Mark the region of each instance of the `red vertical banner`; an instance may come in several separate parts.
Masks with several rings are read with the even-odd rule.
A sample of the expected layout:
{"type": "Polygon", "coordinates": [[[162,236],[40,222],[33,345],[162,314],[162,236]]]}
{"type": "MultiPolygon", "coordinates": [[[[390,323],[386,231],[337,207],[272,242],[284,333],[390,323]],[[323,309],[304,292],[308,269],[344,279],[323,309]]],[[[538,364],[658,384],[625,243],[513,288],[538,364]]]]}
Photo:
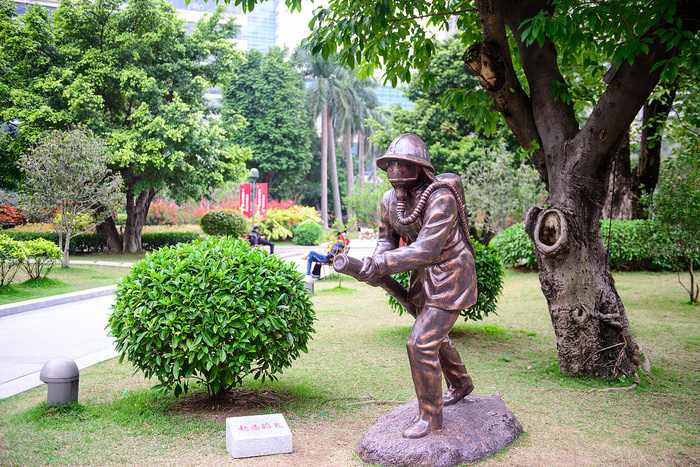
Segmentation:
{"type": "Polygon", "coordinates": [[[267,202],[268,200],[267,183],[256,183],[255,206],[255,215],[256,219],[262,220],[266,219],[267,202]]]}
{"type": "Polygon", "coordinates": [[[251,184],[247,183],[245,184],[241,184],[240,189],[240,208],[242,213],[246,218],[250,218],[252,213],[251,192],[251,184]]]}

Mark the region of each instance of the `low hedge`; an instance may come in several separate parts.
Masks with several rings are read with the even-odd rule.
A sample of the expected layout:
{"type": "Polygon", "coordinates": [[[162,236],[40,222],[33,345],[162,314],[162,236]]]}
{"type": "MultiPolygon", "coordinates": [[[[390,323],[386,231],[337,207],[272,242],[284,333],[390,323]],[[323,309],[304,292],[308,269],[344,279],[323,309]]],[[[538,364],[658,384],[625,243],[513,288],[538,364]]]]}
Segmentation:
{"type": "MultiPolygon", "coordinates": [[[[182,243],[190,242],[201,238],[200,234],[185,232],[162,232],[160,233],[146,233],[142,234],[142,248],[147,251],[152,251],[167,246],[172,246],[182,243]]],[[[78,236],[71,239],[70,250],[70,254],[81,253],[88,253],[104,251],[107,247],[105,237],[100,234],[87,233],[78,236]]],[[[58,235],[54,232],[22,232],[4,231],[6,235],[18,241],[30,241],[41,237],[58,245],[58,235]]],[[[123,235],[120,235],[120,239],[123,239],[123,235]]]]}
{"type": "MultiPolygon", "coordinates": [[[[660,225],[652,220],[605,220],[601,226],[601,230],[604,243],[607,247],[609,241],[609,260],[611,269],[622,270],[681,270],[685,267],[677,246],[663,232],[660,225]]],[[[492,241],[490,245],[498,254],[505,265],[510,267],[517,266],[524,266],[530,268],[536,268],[537,264],[534,245],[525,232],[522,224],[515,224],[497,235],[492,241]]]]}

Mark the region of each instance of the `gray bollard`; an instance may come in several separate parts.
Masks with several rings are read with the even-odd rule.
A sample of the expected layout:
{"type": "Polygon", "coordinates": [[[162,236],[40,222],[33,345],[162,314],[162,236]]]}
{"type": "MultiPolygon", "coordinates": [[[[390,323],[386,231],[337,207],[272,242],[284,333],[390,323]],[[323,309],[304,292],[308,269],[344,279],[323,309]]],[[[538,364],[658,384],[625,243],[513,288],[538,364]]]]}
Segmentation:
{"type": "Polygon", "coordinates": [[[306,293],[307,292],[310,296],[314,295],[314,283],[315,281],[311,276],[307,275],[304,280],[306,293]]]}
{"type": "Polygon", "coordinates": [[[47,405],[57,404],[64,405],[78,400],[79,378],[79,370],[75,362],[68,358],[60,357],[47,361],[44,365],[40,374],[40,380],[48,384],[47,405]]]}

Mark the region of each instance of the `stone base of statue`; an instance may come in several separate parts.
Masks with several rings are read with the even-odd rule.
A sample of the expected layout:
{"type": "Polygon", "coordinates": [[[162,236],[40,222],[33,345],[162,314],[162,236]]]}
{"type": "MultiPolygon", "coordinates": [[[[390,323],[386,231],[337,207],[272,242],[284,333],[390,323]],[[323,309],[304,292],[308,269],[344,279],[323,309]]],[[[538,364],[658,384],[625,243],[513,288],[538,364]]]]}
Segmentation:
{"type": "Polygon", "coordinates": [[[473,463],[493,455],[513,443],[524,430],[521,425],[499,396],[467,396],[456,404],[444,407],[443,412],[443,429],[419,440],[402,438],[402,432],[413,424],[418,412],[417,400],[415,400],[398,408],[388,415],[380,417],[362,437],[356,450],[365,462],[387,466],[421,466],[450,467],[466,463],[473,463]]]}

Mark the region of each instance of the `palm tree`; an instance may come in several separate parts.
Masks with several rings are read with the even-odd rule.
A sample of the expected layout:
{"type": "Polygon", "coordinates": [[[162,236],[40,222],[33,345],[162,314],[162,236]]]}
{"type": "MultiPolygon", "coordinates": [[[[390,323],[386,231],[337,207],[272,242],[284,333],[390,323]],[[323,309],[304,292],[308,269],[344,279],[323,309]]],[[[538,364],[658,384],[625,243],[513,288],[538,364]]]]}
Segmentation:
{"type": "MultiPolygon", "coordinates": [[[[352,156],[352,139],[357,136],[358,145],[359,175],[359,181],[360,187],[364,176],[364,121],[369,115],[369,110],[377,106],[377,99],[373,89],[376,85],[375,81],[371,78],[365,81],[361,81],[348,69],[347,79],[343,81],[342,94],[338,95],[337,108],[337,127],[343,129],[343,149],[346,162],[347,180],[347,196],[354,192],[354,162],[352,156]]],[[[352,217],[352,213],[348,211],[348,217],[352,217]]]]}
{"type": "Polygon", "coordinates": [[[296,54],[297,58],[305,65],[305,76],[313,81],[307,93],[308,107],[315,117],[321,116],[321,208],[324,227],[328,228],[328,157],[330,152],[331,182],[333,193],[334,209],[336,217],[342,219],[342,209],[338,181],[337,166],[335,156],[335,140],[333,124],[335,106],[333,102],[337,101],[346,71],[332,59],[326,60],[320,57],[312,57],[308,51],[301,49],[296,54]]]}
{"type": "MultiPolygon", "coordinates": [[[[354,165],[351,152],[353,135],[360,132],[362,136],[357,138],[362,144],[362,151],[364,155],[364,119],[369,116],[369,110],[378,104],[373,89],[376,84],[373,80],[359,81],[351,69],[339,65],[331,58],[327,60],[320,57],[312,57],[308,51],[300,49],[295,54],[297,60],[303,64],[305,76],[312,82],[307,95],[309,109],[315,117],[321,116],[321,207],[324,226],[328,227],[328,205],[327,190],[328,166],[330,165],[334,208],[336,219],[342,220],[342,210],[338,180],[337,163],[335,152],[336,134],[343,134],[343,150],[346,162],[347,178],[347,194],[354,192],[354,165]]],[[[363,172],[363,164],[360,170],[363,172]]]]}

